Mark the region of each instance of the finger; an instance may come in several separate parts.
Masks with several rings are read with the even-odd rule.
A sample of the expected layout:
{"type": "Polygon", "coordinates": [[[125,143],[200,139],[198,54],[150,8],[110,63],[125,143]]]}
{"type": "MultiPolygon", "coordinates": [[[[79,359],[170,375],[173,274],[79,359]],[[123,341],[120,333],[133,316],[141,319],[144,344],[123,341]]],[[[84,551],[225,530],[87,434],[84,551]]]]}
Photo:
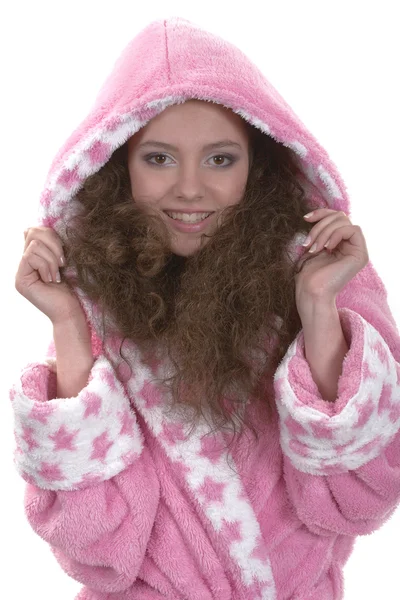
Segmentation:
{"type": "Polygon", "coordinates": [[[52,229],[48,227],[31,227],[26,229],[24,233],[25,238],[24,253],[33,239],[34,240],[39,240],[49,248],[57,258],[57,262],[59,266],[65,266],[65,259],[64,252],[61,240],[57,233],[52,229]]]}
{"type": "Polygon", "coordinates": [[[349,218],[344,211],[340,211],[333,209],[322,207],[315,209],[309,213],[303,216],[305,217],[302,218],[305,218],[310,222],[318,220],[330,214],[342,214],[347,217],[349,218]]]}
{"type": "Polygon", "coordinates": [[[40,240],[36,239],[31,241],[25,253],[28,257],[28,259],[30,254],[35,255],[46,262],[47,268],[47,273],[45,273],[46,280],[49,281],[48,274],[50,274],[53,282],[60,280],[60,275],[58,265],[58,261],[57,257],[48,246],[40,240]]]}
{"type": "Polygon", "coordinates": [[[306,263],[314,258],[314,256],[313,254],[305,253],[297,263],[296,262],[295,274],[298,275],[302,269],[305,263],[306,263]]]}
{"type": "Polygon", "coordinates": [[[361,229],[358,225],[353,225],[346,227],[345,225],[337,230],[333,231],[328,242],[328,248],[332,249],[332,248],[336,247],[339,242],[343,240],[348,241],[359,248],[363,248],[366,252],[367,248],[366,243],[363,233],[361,229]]]}
{"type": "Polygon", "coordinates": [[[41,279],[45,283],[50,283],[50,274],[46,260],[38,255],[27,253],[29,254],[24,254],[20,262],[18,270],[15,279],[15,288],[21,293],[23,293],[24,284],[24,280],[32,275],[32,273],[36,273],[37,279],[41,279]]]}
{"type": "MultiPolygon", "coordinates": [[[[341,225],[346,224],[351,224],[348,218],[343,213],[335,211],[335,212],[325,217],[319,222],[310,230],[308,235],[309,241],[305,246],[312,246],[321,235],[323,235],[323,232],[330,227],[334,229],[341,225]]],[[[324,243],[328,240],[327,236],[324,243]]],[[[332,229],[328,230],[332,232],[332,229]]]]}
{"type": "Polygon", "coordinates": [[[354,235],[356,226],[352,225],[343,225],[338,227],[336,222],[328,227],[324,229],[320,235],[318,236],[313,245],[308,252],[317,252],[323,248],[328,242],[328,249],[333,249],[340,241],[345,240],[350,240],[354,235]]]}

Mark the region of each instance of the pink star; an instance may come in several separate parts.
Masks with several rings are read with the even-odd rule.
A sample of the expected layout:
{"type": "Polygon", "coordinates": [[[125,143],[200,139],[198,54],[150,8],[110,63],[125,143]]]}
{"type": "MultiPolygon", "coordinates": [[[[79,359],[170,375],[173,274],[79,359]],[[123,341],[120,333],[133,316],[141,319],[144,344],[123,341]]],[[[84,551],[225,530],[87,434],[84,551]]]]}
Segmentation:
{"type": "Polygon", "coordinates": [[[43,424],[47,424],[47,420],[50,415],[54,412],[55,406],[47,402],[41,403],[35,403],[30,412],[29,417],[38,421],[43,424]]]}
{"type": "Polygon", "coordinates": [[[57,180],[57,184],[69,189],[75,184],[81,182],[81,177],[79,174],[78,167],[75,167],[71,170],[64,168],[62,171],[57,180]]]}
{"type": "Polygon", "coordinates": [[[375,403],[370,396],[368,400],[361,404],[357,405],[358,417],[357,421],[354,426],[356,428],[364,426],[370,419],[374,412],[375,407],[375,403]]]}
{"type": "Polygon", "coordinates": [[[309,448],[304,444],[301,442],[293,439],[289,441],[289,445],[292,451],[301,456],[305,456],[305,457],[309,456],[310,452],[309,448]]]}
{"type": "Polygon", "coordinates": [[[71,433],[68,433],[64,425],[62,425],[55,434],[47,436],[55,442],[54,450],[59,450],[63,449],[72,450],[76,450],[75,445],[72,444],[73,440],[80,430],[78,429],[71,433]]]}
{"type": "Polygon", "coordinates": [[[214,501],[218,501],[223,502],[223,491],[226,484],[214,481],[211,477],[207,476],[199,490],[200,493],[205,496],[208,502],[214,501]]]}
{"type": "Polygon", "coordinates": [[[30,451],[34,448],[39,447],[37,443],[33,438],[33,429],[29,427],[25,426],[23,426],[23,435],[20,437],[27,443],[29,451],[30,451]]]}
{"type": "Polygon", "coordinates": [[[52,193],[50,190],[46,189],[42,194],[41,197],[40,202],[43,206],[48,207],[50,204],[52,200],[52,193]]]}
{"type": "Polygon", "coordinates": [[[134,425],[134,419],[132,414],[130,410],[125,410],[121,419],[121,422],[122,426],[120,432],[121,435],[127,435],[131,437],[134,437],[133,427],[134,425]]]}
{"type": "Polygon", "coordinates": [[[103,382],[113,391],[117,391],[117,388],[114,375],[107,369],[105,368],[100,370],[100,377],[103,382]]]}
{"type": "Polygon", "coordinates": [[[113,444],[115,442],[107,440],[108,434],[106,431],[100,435],[95,438],[93,442],[93,450],[91,456],[91,460],[97,459],[104,460],[107,453],[109,449],[113,444]]]}
{"type": "Polygon", "coordinates": [[[162,402],[161,394],[157,388],[149,382],[147,381],[143,386],[140,393],[141,397],[145,400],[147,410],[150,409],[161,404],[162,402]]]}
{"type": "Polygon", "coordinates": [[[83,395],[82,400],[86,407],[84,415],[84,418],[86,418],[91,414],[98,416],[101,407],[102,401],[99,395],[92,392],[87,392],[83,395]]]}
{"type": "Polygon", "coordinates": [[[285,420],[284,423],[292,437],[297,437],[300,435],[308,434],[307,430],[299,423],[293,419],[292,415],[288,415],[285,420]]]}
{"type": "Polygon", "coordinates": [[[221,436],[213,436],[207,435],[202,438],[201,443],[201,449],[199,453],[200,455],[205,457],[214,463],[220,459],[221,455],[225,449],[225,445],[222,441],[221,436]]]}
{"type": "Polygon", "coordinates": [[[185,480],[191,472],[191,468],[187,465],[182,462],[173,462],[174,470],[185,480]]]}
{"type": "Polygon", "coordinates": [[[58,465],[42,462],[41,467],[39,473],[42,477],[48,481],[61,481],[65,479],[65,478],[60,469],[58,465]]]}
{"type": "Polygon", "coordinates": [[[221,535],[227,540],[229,544],[242,539],[240,529],[240,522],[236,521],[232,522],[227,522],[225,519],[223,526],[221,530],[221,535]]]}
{"type": "Polygon", "coordinates": [[[178,441],[183,441],[186,439],[186,435],[184,433],[183,425],[178,423],[179,424],[169,423],[164,424],[162,433],[160,437],[168,443],[170,444],[174,444],[178,441]]]}
{"type": "Polygon", "coordinates": [[[112,151],[109,144],[99,141],[95,141],[92,145],[86,152],[89,157],[92,164],[95,165],[99,164],[101,166],[106,162],[112,151]]]}
{"type": "Polygon", "coordinates": [[[365,360],[362,364],[362,378],[363,380],[370,379],[376,379],[376,375],[370,370],[368,362],[365,360]]]}
{"type": "Polygon", "coordinates": [[[381,362],[386,368],[387,372],[391,371],[390,370],[390,369],[387,352],[382,343],[379,339],[373,346],[372,348],[378,355],[381,362]]]}

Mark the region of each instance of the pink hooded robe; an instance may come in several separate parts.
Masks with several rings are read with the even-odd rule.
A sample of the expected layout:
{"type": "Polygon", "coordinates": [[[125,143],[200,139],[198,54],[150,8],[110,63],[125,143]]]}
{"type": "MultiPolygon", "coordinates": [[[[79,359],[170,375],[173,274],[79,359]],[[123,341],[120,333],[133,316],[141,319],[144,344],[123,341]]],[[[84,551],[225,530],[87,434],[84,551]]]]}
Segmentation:
{"type": "MultiPolygon", "coordinates": [[[[344,360],[335,403],[322,399],[305,358],[303,331],[297,335],[277,369],[269,389],[277,405],[277,416],[257,443],[252,436],[245,436],[229,450],[235,471],[228,465],[225,435],[219,432],[207,436],[207,424],[201,425],[188,438],[179,419],[164,414],[162,396],[152,380],[160,365],[145,367],[133,342],[128,345],[133,371],[129,378],[119,355],[119,340],[102,344],[97,309],[82,293],[80,299],[92,331],[95,361],[87,384],[75,398],[56,398],[56,376],[50,364],[55,361],[54,342],[45,360],[28,364],[9,392],[15,414],[15,466],[26,482],[25,509],[30,526],[48,543],[64,572],[84,585],[75,600],[324,600],[338,600],[344,597],[343,567],[352,550],[356,536],[372,533],[388,520],[400,502],[400,339],[381,279],[370,262],[345,287],[335,301],[349,349],[344,360]]],[[[62,219],[86,177],[99,170],[118,147],[167,107],[194,98],[216,102],[227,107],[293,151],[304,176],[303,186],[314,204],[350,213],[349,201],[343,181],[326,152],[254,64],[235,46],[180,17],[152,22],[127,45],[101,89],[90,112],[60,150],[52,163],[40,202],[39,224],[54,228],[63,237],[62,219]]],[[[303,235],[293,240],[293,252],[299,253],[303,235]]],[[[263,417],[249,406],[255,422],[263,417]]]]}

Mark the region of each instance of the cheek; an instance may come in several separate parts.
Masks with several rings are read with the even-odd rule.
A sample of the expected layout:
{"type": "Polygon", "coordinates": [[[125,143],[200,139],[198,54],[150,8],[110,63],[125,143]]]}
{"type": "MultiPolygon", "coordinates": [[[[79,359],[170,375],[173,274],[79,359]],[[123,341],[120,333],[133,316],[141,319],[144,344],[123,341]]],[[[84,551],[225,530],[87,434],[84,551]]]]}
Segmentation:
{"type": "Polygon", "coordinates": [[[137,160],[132,160],[131,164],[128,165],[129,176],[130,180],[132,193],[134,197],[139,198],[148,196],[149,197],[153,196],[154,182],[149,178],[148,174],[145,169],[143,169],[137,160]]]}
{"type": "Polygon", "coordinates": [[[243,197],[246,187],[246,181],[241,180],[239,181],[231,181],[224,186],[224,187],[220,189],[220,195],[221,203],[225,206],[236,204],[240,202],[243,197]]]}
{"type": "Polygon", "coordinates": [[[148,175],[144,176],[136,175],[135,177],[132,173],[131,180],[131,190],[133,198],[138,204],[152,205],[157,204],[158,200],[163,197],[163,187],[157,182],[148,177],[148,175]]]}

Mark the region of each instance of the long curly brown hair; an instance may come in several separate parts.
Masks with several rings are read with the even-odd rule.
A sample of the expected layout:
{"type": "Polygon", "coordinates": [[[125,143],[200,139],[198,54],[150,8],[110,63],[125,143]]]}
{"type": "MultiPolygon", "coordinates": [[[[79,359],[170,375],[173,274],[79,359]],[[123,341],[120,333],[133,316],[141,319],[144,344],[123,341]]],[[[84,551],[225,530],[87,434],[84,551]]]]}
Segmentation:
{"type": "Polygon", "coordinates": [[[313,225],[304,222],[303,215],[316,207],[309,204],[299,178],[300,171],[293,151],[246,122],[251,142],[251,163],[245,192],[240,202],[225,209],[223,223],[199,251],[188,257],[176,256],[169,248],[169,232],[161,219],[140,209],[133,199],[127,163],[127,143],[117,149],[101,169],[89,177],[72,201],[75,209],[67,222],[64,244],[67,263],[75,268],[77,277],[68,284],[78,287],[99,306],[103,318],[103,337],[117,333],[121,338],[120,354],[125,339],[131,339],[141,351],[144,362],[151,363],[151,357],[168,358],[173,366],[172,375],[158,380],[172,399],[171,409],[189,408],[193,426],[201,416],[218,428],[227,426],[236,434],[246,424],[258,439],[257,432],[241,412],[249,400],[265,403],[269,417],[276,414],[273,395],[267,392],[268,383],[301,326],[295,302],[295,262],[289,258],[288,248],[296,233],[307,233],[313,225]]]}

